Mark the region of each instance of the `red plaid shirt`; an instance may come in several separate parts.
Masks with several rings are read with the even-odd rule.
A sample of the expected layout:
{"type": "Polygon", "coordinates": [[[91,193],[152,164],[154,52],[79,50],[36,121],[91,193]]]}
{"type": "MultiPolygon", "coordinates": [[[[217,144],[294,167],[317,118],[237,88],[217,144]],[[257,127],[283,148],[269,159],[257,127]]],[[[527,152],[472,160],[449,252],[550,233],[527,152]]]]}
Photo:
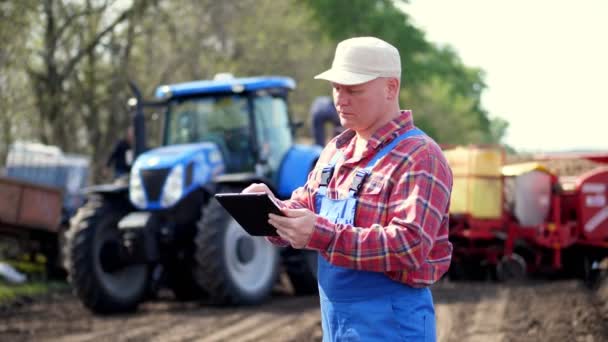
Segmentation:
{"type": "MultiPolygon", "coordinates": [[[[354,269],[383,272],[392,279],[415,287],[430,286],[445,273],[450,265],[452,246],[448,239],[448,212],[452,180],[452,173],[438,145],[427,136],[415,136],[402,141],[388,154],[377,162],[371,173],[366,179],[358,195],[358,201],[354,225],[336,224],[320,216],[316,219],[314,231],[306,248],[318,250],[331,264],[354,269]]],[[[337,150],[341,150],[344,156],[335,166],[334,173],[327,189],[327,196],[334,199],[346,197],[357,170],[364,167],[382,147],[401,134],[414,128],[411,111],[402,111],[399,116],[378,130],[369,141],[365,150],[360,158],[353,157],[355,146],[355,131],[347,130],[332,140],[323,151],[317,164],[309,176],[306,184],[293,192],[291,199],[282,203],[290,208],[305,208],[317,212],[314,197],[319,186],[322,168],[328,164],[337,150]]],[[[280,238],[269,238],[271,242],[281,245],[287,244],[280,238]]]]}

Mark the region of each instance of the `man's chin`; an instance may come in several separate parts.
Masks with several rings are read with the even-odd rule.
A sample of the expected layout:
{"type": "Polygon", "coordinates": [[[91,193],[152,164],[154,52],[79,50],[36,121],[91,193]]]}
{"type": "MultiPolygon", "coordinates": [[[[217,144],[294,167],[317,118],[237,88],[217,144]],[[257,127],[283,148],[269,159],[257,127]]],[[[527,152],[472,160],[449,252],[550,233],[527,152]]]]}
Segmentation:
{"type": "Polygon", "coordinates": [[[340,117],[340,124],[346,129],[356,129],[357,125],[353,120],[346,119],[342,117],[340,117]]]}
{"type": "Polygon", "coordinates": [[[346,121],[344,122],[340,121],[342,122],[342,126],[344,129],[348,129],[356,131],[358,131],[362,130],[362,126],[360,123],[350,122],[346,121]]]}

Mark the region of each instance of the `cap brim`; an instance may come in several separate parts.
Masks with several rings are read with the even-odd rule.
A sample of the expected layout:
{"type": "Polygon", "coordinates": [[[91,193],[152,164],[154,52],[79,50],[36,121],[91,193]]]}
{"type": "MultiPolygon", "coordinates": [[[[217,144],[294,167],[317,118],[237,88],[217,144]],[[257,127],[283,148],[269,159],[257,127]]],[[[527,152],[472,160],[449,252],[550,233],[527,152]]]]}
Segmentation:
{"type": "Polygon", "coordinates": [[[368,82],[377,78],[377,75],[373,75],[357,73],[352,72],[343,70],[330,69],[315,76],[314,79],[320,79],[344,85],[356,85],[368,82]]]}

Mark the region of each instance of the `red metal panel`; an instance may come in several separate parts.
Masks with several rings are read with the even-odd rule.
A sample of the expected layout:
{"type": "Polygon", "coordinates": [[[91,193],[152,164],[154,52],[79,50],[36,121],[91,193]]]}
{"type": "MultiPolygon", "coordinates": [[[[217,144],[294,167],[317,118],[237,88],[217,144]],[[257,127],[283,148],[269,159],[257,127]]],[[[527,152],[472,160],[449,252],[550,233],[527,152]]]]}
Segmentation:
{"type": "Polygon", "coordinates": [[[0,177],[0,221],[13,226],[27,228],[40,229],[55,232],[58,230],[61,218],[62,202],[62,192],[57,188],[28,183],[21,181],[3,177],[0,177]]]}
{"type": "Polygon", "coordinates": [[[19,205],[20,200],[21,190],[20,186],[2,178],[0,178],[0,222],[11,224],[16,224],[18,217],[18,211],[19,205]]]}
{"type": "Polygon", "coordinates": [[[579,194],[579,225],[582,235],[588,240],[594,240],[603,241],[608,240],[608,168],[600,168],[581,176],[577,186],[577,190],[579,194]]]}
{"type": "Polygon", "coordinates": [[[568,159],[572,160],[577,159],[584,159],[598,163],[608,163],[608,152],[559,152],[555,153],[538,154],[534,156],[534,160],[547,160],[568,159]]]}
{"type": "Polygon", "coordinates": [[[61,217],[62,197],[60,191],[30,187],[24,187],[22,195],[22,203],[19,214],[19,224],[39,228],[50,231],[56,232],[59,226],[61,217]]]}

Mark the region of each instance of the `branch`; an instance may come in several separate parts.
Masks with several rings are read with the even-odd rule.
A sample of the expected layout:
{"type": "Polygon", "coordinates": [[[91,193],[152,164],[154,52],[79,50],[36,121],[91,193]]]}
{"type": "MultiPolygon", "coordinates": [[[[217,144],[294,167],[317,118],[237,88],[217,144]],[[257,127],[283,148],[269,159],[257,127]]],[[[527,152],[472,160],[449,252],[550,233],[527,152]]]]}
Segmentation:
{"type": "Polygon", "coordinates": [[[63,23],[57,30],[56,36],[61,37],[66,29],[71,26],[72,22],[76,19],[80,17],[103,12],[105,10],[105,6],[102,6],[102,7],[91,9],[84,10],[73,14],[65,19],[63,23]]]}
{"type": "Polygon", "coordinates": [[[114,29],[117,25],[129,17],[133,9],[131,8],[126,10],[103,30],[96,35],[89,44],[87,44],[84,48],[79,50],[75,56],[70,60],[64,69],[59,76],[61,80],[66,79],[71,73],[75,67],[85,55],[93,51],[103,37],[114,29]]]}

